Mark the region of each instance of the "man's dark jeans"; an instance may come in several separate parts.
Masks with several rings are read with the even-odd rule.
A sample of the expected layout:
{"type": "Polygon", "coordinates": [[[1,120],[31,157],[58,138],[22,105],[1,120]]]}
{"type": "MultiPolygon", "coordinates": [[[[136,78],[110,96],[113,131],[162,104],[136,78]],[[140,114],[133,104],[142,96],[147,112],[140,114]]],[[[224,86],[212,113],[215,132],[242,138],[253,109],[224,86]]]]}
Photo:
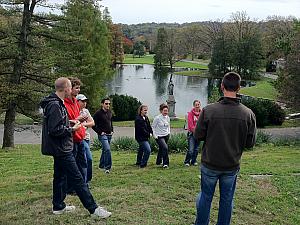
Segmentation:
{"type": "MultiPolygon", "coordinates": [[[[78,168],[81,174],[84,179],[84,182],[86,182],[87,172],[87,162],[84,145],[83,141],[74,143],[73,146],[73,150],[72,152],[76,162],[78,168]]],[[[71,193],[74,192],[74,189],[68,180],[67,181],[67,193],[71,193]]]]}
{"type": "Polygon", "coordinates": [[[54,168],[53,191],[53,210],[60,210],[66,207],[64,200],[66,196],[66,181],[68,178],[68,181],[73,188],[80,199],[85,208],[92,214],[98,206],[95,202],[92,195],[89,190],[80,172],[76,163],[75,158],[72,152],[71,152],[59,157],[54,157],[54,168]]]}
{"type": "Polygon", "coordinates": [[[156,139],[157,145],[158,143],[159,148],[156,161],[156,164],[159,165],[163,162],[163,165],[169,165],[168,147],[167,142],[168,144],[169,136],[169,135],[165,136],[159,137],[156,139]]]}

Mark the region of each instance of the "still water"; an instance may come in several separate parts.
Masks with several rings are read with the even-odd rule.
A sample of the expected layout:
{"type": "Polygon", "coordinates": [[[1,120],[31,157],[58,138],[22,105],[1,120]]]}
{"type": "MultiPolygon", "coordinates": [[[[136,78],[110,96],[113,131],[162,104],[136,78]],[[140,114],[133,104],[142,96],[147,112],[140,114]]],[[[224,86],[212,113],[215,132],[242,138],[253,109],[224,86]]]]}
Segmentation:
{"type": "MultiPolygon", "coordinates": [[[[160,104],[166,102],[168,95],[167,87],[170,77],[170,73],[157,72],[152,65],[124,65],[117,69],[117,70],[111,81],[107,83],[108,94],[126,94],[135,97],[144,104],[148,105],[149,109],[149,117],[153,117],[160,112],[158,110],[160,104]]],[[[183,117],[192,108],[192,104],[195,99],[200,99],[202,106],[207,105],[209,85],[212,81],[208,79],[192,76],[183,76],[174,74],[173,77],[175,102],[176,100],[175,112],[178,117],[183,117]]]]}

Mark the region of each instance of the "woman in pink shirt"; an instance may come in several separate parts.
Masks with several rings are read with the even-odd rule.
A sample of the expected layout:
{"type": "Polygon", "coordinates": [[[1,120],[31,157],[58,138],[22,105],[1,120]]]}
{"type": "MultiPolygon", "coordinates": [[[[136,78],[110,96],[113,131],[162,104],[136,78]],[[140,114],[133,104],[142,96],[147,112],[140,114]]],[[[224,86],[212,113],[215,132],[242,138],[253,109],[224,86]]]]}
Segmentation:
{"type": "Polygon", "coordinates": [[[199,164],[197,164],[197,160],[198,150],[199,144],[193,136],[194,131],[201,111],[201,104],[199,100],[194,100],[193,105],[193,107],[189,113],[188,111],[188,119],[187,117],[188,123],[188,132],[187,136],[188,140],[188,149],[184,163],[187,166],[193,165],[195,166],[199,164]]]}

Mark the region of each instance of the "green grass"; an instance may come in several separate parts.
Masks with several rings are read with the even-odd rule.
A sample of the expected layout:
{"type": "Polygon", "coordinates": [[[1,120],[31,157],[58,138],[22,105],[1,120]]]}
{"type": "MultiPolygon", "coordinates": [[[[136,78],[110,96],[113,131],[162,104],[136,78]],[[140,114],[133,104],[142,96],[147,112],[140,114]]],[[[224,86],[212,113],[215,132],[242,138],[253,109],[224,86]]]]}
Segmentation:
{"type": "Polygon", "coordinates": [[[175,72],[174,74],[186,76],[197,76],[205,78],[211,78],[211,76],[208,72],[207,70],[193,70],[191,71],[185,71],[175,72]]]}
{"type": "Polygon", "coordinates": [[[277,92],[278,93],[275,88],[270,79],[263,79],[263,80],[257,81],[256,85],[251,87],[242,88],[240,91],[241,94],[243,94],[255,97],[265,98],[273,100],[276,100],[277,96],[277,92]]]}
{"type": "MultiPolygon", "coordinates": [[[[152,54],[146,55],[142,57],[137,57],[133,58],[132,55],[133,54],[126,54],[125,57],[124,62],[122,63],[127,64],[147,64],[154,65],[154,55],[152,54]]],[[[173,66],[178,67],[194,68],[207,69],[208,69],[207,65],[203,65],[196,62],[195,63],[185,62],[178,62],[173,66]]]]}
{"type": "Polygon", "coordinates": [[[142,57],[137,57],[133,58],[132,55],[133,54],[126,54],[125,57],[124,62],[122,63],[127,64],[147,64],[154,65],[154,55],[150,54],[152,55],[146,55],[142,57]]]}
{"type": "Polygon", "coordinates": [[[300,127],[300,119],[292,119],[290,120],[285,120],[281,126],[274,125],[272,126],[267,126],[264,128],[287,128],[296,127],[300,127]]]}
{"type": "MultiPolygon", "coordinates": [[[[66,203],[77,205],[76,213],[57,216],[51,215],[51,208],[53,161],[51,157],[41,156],[39,145],[22,145],[11,151],[0,151],[0,167],[1,171],[0,190],[0,212],[1,224],[29,224],[33,225],[64,224],[102,224],[115,225],[119,224],[126,225],[143,224],[160,225],[193,224],[195,217],[195,198],[199,191],[199,171],[197,167],[183,167],[184,154],[170,154],[170,166],[169,170],[163,170],[155,165],[155,155],[150,157],[149,166],[142,170],[134,166],[136,154],[128,152],[113,152],[113,169],[111,174],[107,175],[97,169],[97,165],[100,152],[93,152],[94,160],[94,172],[91,184],[91,190],[98,203],[113,212],[113,216],[107,220],[96,221],[90,218],[88,213],[83,207],[76,196],[67,196],[66,203]]],[[[262,225],[267,224],[282,225],[295,225],[300,224],[300,209],[299,205],[300,191],[300,148],[295,146],[289,147],[276,147],[269,144],[244,153],[241,170],[237,186],[232,224],[249,224],[262,225]],[[272,174],[273,176],[262,179],[255,179],[250,176],[254,174],[272,174]]],[[[219,195],[217,190],[213,201],[211,217],[212,224],[216,224],[218,199],[219,195]]]]}
{"type": "Polygon", "coordinates": [[[203,65],[198,63],[187,62],[183,62],[179,61],[181,62],[176,62],[174,66],[175,67],[179,67],[192,68],[207,69],[208,69],[208,66],[207,65],[203,65]]]}
{"type": "MultiPolygon", "coordinates": [[[[24,115],[17,113],[16,118],[16,124],[23,125],[33,124],[34,121],[30,118],[24,115]]],[[[2,113],[0,116],[0,124],[3,124],[5,119],[5,113],[2,113]]]]}
{"type": "MultiPolygon", "coordinates": [[[[131,121],[115,121],[113,122],[113,126],[120,127],[134,127],[134,122],[133,120],[131,121]]],[[[185,119],[184,118],[180,118],[177,120],[171,120],[171,128],[183,128],[183,127],[185,123],[185,119]]],[[[154,119],[150,118],[150,122],[154,121],[152,120],[154,119]]]]}

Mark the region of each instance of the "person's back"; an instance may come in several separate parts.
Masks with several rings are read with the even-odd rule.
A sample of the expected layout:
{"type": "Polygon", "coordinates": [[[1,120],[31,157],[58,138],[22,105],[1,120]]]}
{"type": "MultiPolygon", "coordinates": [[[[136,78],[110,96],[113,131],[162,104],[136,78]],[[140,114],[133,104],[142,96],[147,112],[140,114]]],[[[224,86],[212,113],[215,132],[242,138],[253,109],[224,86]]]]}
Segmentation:
{"type": "Polygon", "coordinates": [[[245,106],[240,103],[240,99],[236,95],[240,88],[240,84],[241,78],[237,73],[229,72],[223,78],[221,86],[224,96],[217,103],[206,106],[201,113],[195,129],[194,136],[195,139],[204,141],[201,160],[201,190],[196,201],[197,211],[196,225],[209,225],[211,203],[213,198],[217,182],[219,182],[220,197],[218,219],[217,224],[230,225],[233,206],[233,199],[235,191],[237,178],[240,167],[240,159],[244,148],[250,148],[255,144],[256,130],[256,121],[254,113],[245,106]]]}
{"type": "Polygon", "coordinates": [[[252,111],[242,104],[241,104],[239,99],[224,97],[219,102],[209,105],[203,109],[204,121],[207,125],[206,137],[203,148],[202,163],[211,169],[222,170],[231,170],[239,167],[241,155],[244,148],[249,148],[254,145],[255,137],[255,116],[252,111]]]}

